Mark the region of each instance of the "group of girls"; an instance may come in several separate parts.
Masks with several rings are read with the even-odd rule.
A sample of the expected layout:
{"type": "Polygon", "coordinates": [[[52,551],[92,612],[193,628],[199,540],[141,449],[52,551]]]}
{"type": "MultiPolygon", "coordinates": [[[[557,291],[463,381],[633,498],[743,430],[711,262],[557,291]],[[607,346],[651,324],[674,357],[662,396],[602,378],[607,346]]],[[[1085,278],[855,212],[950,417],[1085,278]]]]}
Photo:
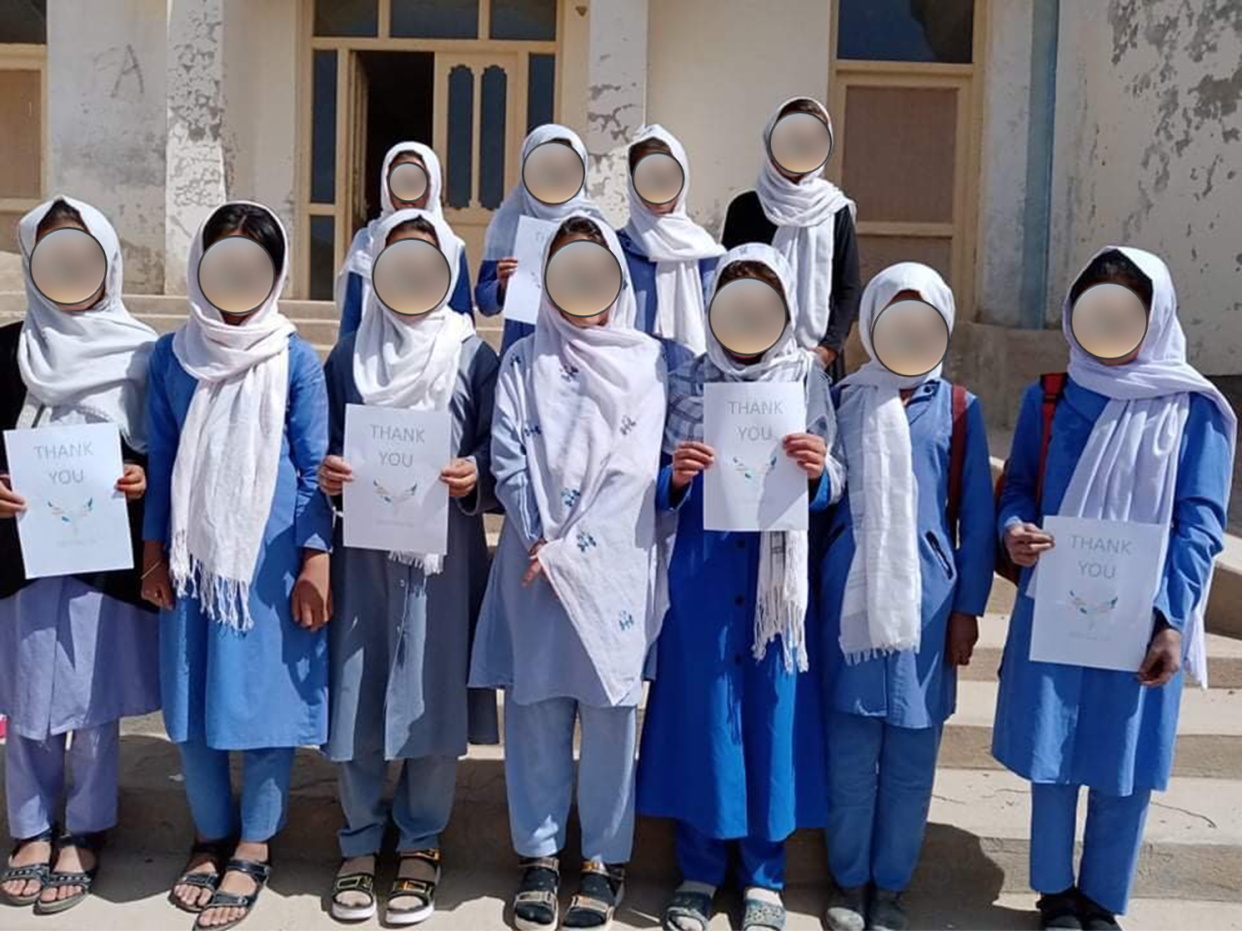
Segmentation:
{"type": "MultiPolygon", "coordinates": [[[[160,709],[179,754],[197,839],[169,898],[202,928],[230,928],[248,916],[271,872],[270,844],[286,819],[295,747],[317,744],[338,764],[342,862],[328,897],[337,920],[363,920],[377,913],[376,875],[386,833],[396,833],[397,875],[383,902],[388,924],[413,925],[432,915],[459,760],[470,743],[498,742],[501,689],[510,830],[522,867],[511,915],[518,929],[607,928],[623,898],[637,813],[674,820],[680,881],[662,912],[666,929],[705,931],[734,859],[747,929],[782,929],[786,839],[798,828],[823,828],[834,887],[824,920],[831,929],[905,929],[904,894],[918,861],[943,725],[955,709],[956,667],[970,663],[999,545],[1023,571],[1004,655],[993,753],[1032,785],[1031,879],[1045,927],[1111,928],[1126,909],[1150,793],[1168,785],[1185,663],[1202,677],[1204,601],[1225,525],[1237,421],[1221,395],[1187,363],[1170,273],[1156,256],[1132,248],[1106,247],[1073,283],[1063,311],[1071,361],[1065,390],[1049,400],[1038,385],[1024,395],[1003,493],[995,507],[981,404],[931,370],[904,376],[881,361],[875,337],[882,312],[905,301],[927,305],[951,335],[955,299],[936,271],[912,262],[882,270],[859,295],[852,203],[816,170],[793,173],[768,151],[756,190],[733,201],[722,246],[686,215],[689,161],[674,136],[653,125],[631,142],[630,222],[614,232],[585,191],[551,204],[518,183],[493,218],[473,300],[485,315],[504,307],[522,215],[556,223],[543,263],[574,242],[606,248],[622,271],[616,300],[591,316],[567,314],[544,292],[532,326],[507,320],[503,358],[474,333],[464,247],[441,213],[439,160],[425,145],[400,143],[385,158],[381,215],[357,234],[338,284],[343,333],[324,368],[279,309],[290,245],[271,210],[239,201],[213,211],[192,244],[186,324],[161,339],[124,310],[119,238],[98,210],[63,196],[34,209],[19,226],[29,304],[24,322],[0,330],[0,428],[107,422],[120,428],[137,566],[132,572],[26,580],[13,520],[0,520],[0,712],[10,716],[5,792],[14,847],[0,884],[8,903],[60,912],[90,894],[104,833],[116,823],[119,718],[160,709]],[[1155,523],[1168,531],[1150,649],[1138,675],[1031,661],[1030,569],[1055,542],[1040,526],[1045,513],[1155,523]],[[347,549],[332,516],[353,470],[343,454],[346,404],[451,412],[453,456],[440,475],[451,498],[446,554],[347,549]],[[806,475],[810,531],[722,532],[705,528],[703,472],[719,466],[702,428],[706,384],[795,383],[806,395],[806,423],[781,448],[806,475]],[[1069,319],[1079,294],[1100,283],[1123,284],[1142,298],[1147,334],[1128,356],[1104,363],[1077,344],[1069,319]],[[42,237],[65,226],[90,232],[107,254],[107,277],[91,299],[57,305],[32,281],[30,256],[42,237]],[[448,263],[449,285],[432,311],[409,317],[381,301],[372,274],[385,248],[409,238],[435,245],[448,263]],[[762,353],[731,350],[704,321],[716,293],[742,278],[763,281],[784,304],[779,337],[762,353]],[[222,313],[196,269],[210,249],[234,236],[258,243],[271,260],[272,288],[252,311],[222,313]],[[645,200],[632,173],[652,153],[676,159],[684,181],[672,201],[645,200]],[[574,797],[582,834],[576,892],[562,912],[561,869],[574,797]],[[421,166],[428,184],[411,202],[391,190],[389,174],[404,163],[421,166]],[[869,362],[842,379],[842,346],[856,315],[869,362]],[[1082,863],[1074,872],[1075,815],[1080,787],[1090,790],[1082,863]],[[501,510],[507,517],[490,566],[482,515],[501,510]],[[1057,403],[1045,456],[1040,431],[1047,404],[1057,403]],[[229,787],[231,752],[241,757],[240,798],[229,787]],[[384,798],[389,762],[401,761],[394,797],[384,798]]],[[[559,142],[587,161],[580,138],[552,124],[530,133],[522,152],[559,142]]],[[[823,106],[800,97],[773,115],[805,114],[831,127],[823,106]]],[[[0,483],[0,518],[18,518],[29,503],[0,483]]]]}

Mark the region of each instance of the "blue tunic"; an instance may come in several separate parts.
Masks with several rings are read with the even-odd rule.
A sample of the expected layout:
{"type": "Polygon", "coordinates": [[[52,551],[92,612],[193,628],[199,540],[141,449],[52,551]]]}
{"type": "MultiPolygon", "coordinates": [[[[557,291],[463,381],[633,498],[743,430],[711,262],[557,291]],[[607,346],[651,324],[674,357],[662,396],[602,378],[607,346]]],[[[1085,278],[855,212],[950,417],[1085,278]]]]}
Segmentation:
{"type": "MultiPolygon", "coordinates": [[[[1085,785],[1112,795],[1128,795],[1137,790],[1166,788],[1171,771],[1183,679],[1181,671],[1161,688],[1144,688],[1132,673],[1029,661],[1034,600],[1020,595],[1011,619],[1002,664],[993,742],[993,755],[1012,771],[1033,782],[1085,785]]],[[[1222,549],[1230,478],[1228,440],[1220,413],[1208,398],[1193,393],[1180,449],[1173,519],[1165,566],[1155,609],[1170,626],[1184,631],[1194,604],[1207,579],[1213,557],[1222,549]]],[[[1042,508],[1037,508],[1034,496],[1040,449],[1042,392],[1038,383],[1027,388],[1016,427],[1006,485],[997,511],[1000,532],[1012,521],[1039,522],[1044,514],[1056,514],[1082,451],[1108,399],[1069,380],[1056,412],[1046,466],[1042,508]]],[[[1023,570],[1020,588],[1024,592],[1030,570],[1023,570]]]]}
{"type": "MultiPolygon", "coordinates": [[[[641,244],[632,240],[624,228],[615,231],[624,251],[637,305],[637,315],[635,327],[650,335],[654,335],[658,318],[658,298],[655,285],[656,263],[648,258],[641,244]]],[[[699,269],[705,300],[710,292],[713,274],[718,260],[714,257],[699,260],[699,269]]]]}
{"type": "MultiPolygon", "coordinates": [[[[360,326],[363,308],[364,282],[363,276],[351,271],[348,275],[339,333],[339,338],[343,338],[356,332],[360,326]]],[[[461,253],[458,281],[449,301],[449,306],[454,310],[467,315],[472,315],[473,309],[471,298],[469,262],[464,249],[461,253]]]]}
{"type": "MultiPolygon", "coordinates": [[[[658,643],[658,673],[649,693],[640,757],[637,804],[640,814],[683,820],[708,837],[782,841],[797,827],[824,826],[824,747],[818,678],[786,671],[780,644],[770,645],[764,660],[756,662],[752,654],[761,536],[758,532],[720,532],[704,530],[702,476],[696,478],[677,502],[671,494],[671,466],[666,464],[660,476],[656,506],[678,511],[677,536],[669,572],[670,604],[658,643]]],[[[827,376],[816,366],[808,399],[808,430],[830,439],[835,430],[827,376]]],[[[842,492],[828,471],[812,490],[810,511],[823,512],[842,492]]],[[[818,663],[816,637],[807,637],[812,670],[818,663]]]]}
{"type": "MultiPolygon", "coordinates": [[[[486,316],[494,316],[502,312],[504,303],[499,291],[498,262],[494,260],[485,260],[480,267],[479,276],[475,291],[475,302],[480,313],[486,316]]],[[[505,355],[513,344],[534,332],[534,325],[505,318],[501,356],[505,355]]]]}
{"type": "MultiPolygon", "coordinates": [[[[318,745],[326,741],[328,664],[326,631],[309,632],[292,622],[290,597],[301,566],[303,549],[326,551],[330,548],[331,514],[328,501],[317,489],[317,471],[328,444],[327,398],[322,367],[313,349],[299,337],[290,338],[287,412],[276,486],[251,589],[249,607],[255,626],[243,635],[204,615],[196,598],[179,598],[175,610],[160,615],[160,672],[165,724],[172,742],[203,741],[216,750],[234,750],[318,745]]],[[[171,334],[158,341],[150,361],[149,416],[149,459],[144,538],[168,543],[171,508],[171,478],[181,432],[198,381],[181,367],[172,350],[171,334]]]]}
{"type": "Polygon", "coordinates": [[[936,378],[913,390],[906,407],[909,424],[918,503],[917,523],[922,589],[920,650],[900,652],[849,665],[840,647],[840,611],[847,577],[855,550],[848,489],[829,517],[822,561],[820,598],[826,704],[834,711],[886,718],[890,725],[923,729],[943,723],[955,711],[957,669],[944,661],[949,613],[984,614],[992,582],[995,553],[993,493],[985,422],[978,399],[968,395],[966,440],[959,517],[959,542],[955,549],[946,518],[952,424],[951,385],[936,378]]]}

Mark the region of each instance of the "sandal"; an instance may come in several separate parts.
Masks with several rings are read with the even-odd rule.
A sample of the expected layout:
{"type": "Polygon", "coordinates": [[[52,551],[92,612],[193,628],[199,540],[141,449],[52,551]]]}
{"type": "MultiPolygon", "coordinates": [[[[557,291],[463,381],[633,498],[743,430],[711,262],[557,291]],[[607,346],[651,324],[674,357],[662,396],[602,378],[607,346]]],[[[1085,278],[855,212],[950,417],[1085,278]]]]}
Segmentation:
{"type": "Polygon", "coordinates": [[[753,899],[746,899],[742,927],[743,931],[759,928],[768,928],[780,931],[785,928],[786,918],[786,911],[783,905],[778,905],[753,899]]]}
{"type": "Polygon", "coordinates": [[[708,931],[713,905],[713,897],[701,892],[685,891],[679,890],[674,893],[665,906],[662,915],[661,926],[664,931],[682,931],[684,920],[697,923],[701,931],[708,931]]]}
{"type": "Polygon", "coordinates": [[[32,894],[24,895],[11,895],[6,892],[0,892],[0,900],[11,906],[22,907],[34,904],[39,898],[49,878],[51,866],[51,853],[47,862],[17,867],[11,865],[12,858],[18,854],[26,845],[34,843],[45,843],[52,844],[55,836],[55,828],[50,828],[35,836],[16,840],[11,849],[8,863],[0,873],[0,884],[17,881],[37,881],[40,887],[32,894]]]}
{"type": "Polygon", "coordinates": [[[524,870],[521,883],[513,901],[514,924],[518,931],[545,931],[556,927],[559,913],[559,860],[557,856],[523,859],[522,864],[524,870]]]}
{"type": "Polygon", "coordinates": [[[95,864],[90,870],[75,872],[63,872],[52,870],[48,875],[41,892],[71,886],[81,887],[79,892],[65,898],[48,902],[41,898],[35,902],[33,912],[37,915],[49,915],[61,913],[79,904],[89,897],[91,888],[99,869],[99,854],[107,837],[103,831],[83,834],[64,834],[58,840],[58,848],[71,847],[89,852],[95,857],[95,864]]]}
{"type": "MultiPolygon", "coordinates": [[[[334,878],[331,896],[331,914],[334,919],[344,922],[350,922],[368,920],[377,913],[377,900],[374,892],[375,872],[358,871],[346,874],[338,873],[334,878]],[[339,896],[345,892],[360,893],[368,898],[365,905],[345,905],[339,901],[339,896]]],[[[372,855],[378,867],[378,855],[373,855],[372,855]]]]}
{"type": "Polygon", "coordinates": [[[236,844],[236,838],[224,838],[213,841],[196,841],[189,852],[186,869],[173,885],[168,894],[168,901],[179,909],[190,914],[200,914],[204,906],[191,906],[182,901],[175,893],[176,886],[189,886],[208,890],[214,894],[220,883],[224,869],[224,865],[236,844]],[[189,866],[196,856],[205,855],[209,858],[193,869],[199,869],[209,863],[215,867],[215,873],[196,872],[189,866]]]}
{"type": "Polygon", "coordinates": [[[583,863],[578,893],[573,897],[562,922],[563,927],[594,929],[598,931],[607,931],[624,894],[625,878],[625,867],[620,865],[609,866],[594,860],[583,863]]]}
{"type": "Polygon", "coordinates": [[[271,863],[232,858],[227,861],[224,872],[240,872],[250,877],[257,885],[252,893],[245,895],[227,893],[216,890],[202,912],[215,908],[239,908],[245,910],[242,916],[224,924],[205,926],[201,924],[201,912],[193,927],[195,931],[226,931],[242,923],[250,914],[270,876],[271,870],[271,863]]]}
{"type": "Polygon", "coordinates": [[[389,925],[402,926],[418,924],[430,918],[434,911],[434,894],[441,877],[441,857],[439,849],[427,849],[399,855],[399,865],[411,860],[428,864],[434,870],[434,879],[428,880],[399,876],[393,881],[386,903],[386,920],[389,925]],[[393,906],[404,899],[414,899],[415,907],[393,906]]]}

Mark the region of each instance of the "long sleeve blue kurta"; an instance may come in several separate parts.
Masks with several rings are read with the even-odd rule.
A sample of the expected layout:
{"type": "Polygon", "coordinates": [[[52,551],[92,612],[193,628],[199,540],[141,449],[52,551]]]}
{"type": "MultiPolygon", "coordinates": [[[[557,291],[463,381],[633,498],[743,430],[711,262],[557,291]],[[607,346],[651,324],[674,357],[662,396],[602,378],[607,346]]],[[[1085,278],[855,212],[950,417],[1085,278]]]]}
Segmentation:
{"type": "Polygon", "coordinates": [[[995,551],[993,492],[985,422],[978,399],[968,396],[966,442],[962,476],[958,545],[954,548],[947,519],[952,424],[951,385],[937,378],[913,390],[906,407],[910,431],[917,496],[917,526],[922,588],[920,648],[847,665],[839,644],[841,603],[855,547],[848,489],[829,517],[819,575],[823,670],[826,706],[834,711],[886,718],[889,724],[913,729],[941,725],[955,710],[957,669],[944,661],[949,613],[984,614],[993,578],[995,551]]]}
{"type": "MultiPolygon", "coordinates": [[[[648,258],[641,244],[631,239],[624,228],[615,231],[624,251],[637,305],[637,314],[635,327],[650,335],[654,335],[658,318],[658,297],[655,285],[656,263],[648,258]]],[[[705,302],[710,292],[714,271],[718,260],[713,258],[699,260],[699,269],[705,302]]]]}
{"type": "MultiPolygon", "coordinates": [[[[474,295],[479,312],[485,316],[496,316],[502,312],[504,305],[504,296],[501,290],[498,275],[498,262],[494,260],[485,260],[480,267],[479,276],[474,295]]],[[[505,318],[501,356],[505,356],[513,344],[534,332],[534,325],[505,318]]]]}
{"type": "MultiPolygon", "coordinates": [[[[1184,674],[1157,688],[1143,687],[1132,673],[1029,661],[1034,600],[1020,594],[1011,620],[1002,664],[993,742],[993,755],[1012,771],[1033,782],[1084,785],[1114,795],[1128,795],[1137,790],[1166,788],[1171,771],[1184,674]]],[[[1161,619],[1184,632],[1193,607],[1205,585],[1214,556],[1222,549],[1230,478],[1228,438],[1219,411],[1207,397],[1193,394],[1181,442],[1173,517],[1164,572],[1154,607],[1161,619]]],[[[1007,480],[997,513],[1000,533],[1013,521],[1040,522],[1044,514],[1056,514],[1082,451],[1108,399],[1069,381],[1056,411],[1046,466],[1042,508],[1036,508],[1035,492],[1040,450],[1042,391],[1036,383],[1024,395],[1012,446],[1007,480]]],[[[1031,570],[1023,570],[1019,589],[1024,592],[1031,570]]]]}
{"type": "MultiPolygon", "coordinates": [[[[354,333],[360,328],[366,283],[360,274],[349,272],[347,280],[339,332],[340,340],[354,333]]],[[[458,280],[448,306],[455,311],[469,316],[473,315],[468,257],[463,249],[461,253],[458,280]]]]}
{"type": "MultiPolygon", "coordinates": [[[[331,518],[329,503],[317,488],[317,472],[328,442],[327,397],[322,369],[314,350],[296,335],[290,339],[287,411],[275,492],[249,596],[254,628],[242,635],[204,615],[195,597],[179,598],[175,610],[160,615],[160,665],[164,718],[169,737],[176,743],[203,739],[212,749],[235,750],[322,744],[327,736],[328,657],[326,631],[308,632],[292,621],[290,600],[305,549],[324,551],[330,548],[331,518]]],[[[171,479],[181,431],[198,382],[175,359],[171,335],[159,339],[151,358],[148,400],[149,458],[144,538],[169,543],[171,479]]]]}
{"type": "MultiPolygon", "coordinates": [[[[475,461],[479,484],[470,496],[452,500],[449,512],[448,548],[441,573],[427,577],[421,569],[392,560],[386,552],[344,547],[338,534],[333,555],[334,618],[329,626],[331,649],[331,724],[327,753],[333,760],[344,761],[382,749],[385,759],[464,755],[468,742],[497,743],[496,701],[493,691],[466,692],[470,644],[488,575],[488,553],[482,515],[496,506],[490,463],[491,422],[498,360],[492,348],[474,335],[463,345],[450,406],[454,454],[475,461]]],[[[331,411],[330,454],[342,455],[346,404],[363,404],[353,376],[354,336],[343,337],[325,366],[331,411]]]]}
{"type": "MultiPolygon", "coordinates": [[[[671,465],[665,464],[660,476],[656,506],[678,511],[678,526],[669,579],[670,604],[658,643],[658,673],[649,693],[640,757],[637,810],[645,815],[683,820],[707,837],[782,841],[797,827],[823,827],[824,746],[818,677],[786,671],[780,644],[770,644],[764,661],[755,661],[752,651],[761,539],[759,532],[715,532],[703,528],[703,487],[700,475],[675,502],[671,489],[671,465]]],[[[831,449],[836,429],[826,374],[815,367],[808,396],[808,431],[824,436],[831,449]]],[[[844,469],[831,460],[822,478],[811,490],[810,511],[822,512],[842,494],[844,469]]],[[[807,637],[812,671],[818,663],[816,637],[807,637]]]]}

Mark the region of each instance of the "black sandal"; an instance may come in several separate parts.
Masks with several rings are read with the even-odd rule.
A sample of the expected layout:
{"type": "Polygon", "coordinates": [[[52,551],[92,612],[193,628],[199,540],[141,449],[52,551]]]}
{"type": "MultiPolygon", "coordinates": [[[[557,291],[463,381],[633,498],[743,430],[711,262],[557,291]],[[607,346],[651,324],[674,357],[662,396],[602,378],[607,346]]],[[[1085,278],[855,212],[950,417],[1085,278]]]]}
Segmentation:
{"type": "Polygon", "coordinates": [[[1080,906],[1079,894],[1076,887],[1072,887],[1062,892],[1042,895],[1036,904],[1041,917],[1041,929],[1070,929],[1077,931],[1083,927],[1079,914],[1080,906]]]}
{"type": "Polygon", "coordinates": [[[236,845],[236,838],[225,838],[213,841],[195,841],[187,858],[187,868],[173,885],[168,894],[168,901],[179,909],[190,914],[199,914],[205,906],[189,906],[174,893],[178,886],[189,886],[208,890],[214,894],[218,887],[224,871],[224,866],[236,845]],[[208,858],[196,867],[199,871],[192,871],[189,865],[195,857],[206,854],[208,858]],[[200,871],[208,862],[215,867],[215,873],[207,873],[200,871]]]}
{"type": "Polygon", "coordinates": [[[564,927],[607,931],[624,894],[625,870],[623,865],[609,866],[590,859],[583,864],[578,893],[573,897],[562,922],[564,927]]]}
{"type": "Polygon", "coordinates": [[[428,864],[434,871],[434,878],[430,880],[398,877],[393,881],[387,900],[385,917],[388,925],[405,926],[421,923],[431,917],[435,910],[434,895],[441,876],[441,855],[439,849],[427,849],[399,855],[399,864],[412,860],[428,864]],[[394,903],[403,899],[413,899],[418,903],[414,908],[394,907],[394,903]]]}
{"type": "MultiPolygon", "coordinates": [[[[346,874],[338,873],[334,879],[331,897],[331,914],[334,919],[344,922],[364,921],[374,917],[378,908],[374,888],[376,873],[372,871],[358,871],[346,874]],[[363,905],[345,905],[339,901],[339,896],[346,892],[359,893],[367,897],[367,902],[363,905]]],[[[376,864],[378,869],[378,854],[370,854],[376,864]]]]}
{"type": "Polygon", "coordinates": [[[522,860],[523,874],[521,883],[513,901],[514,924],[518,931],[545,931],[556,927],[559,913],[559,860],[557,856],[529,858],[522,860]]]}
{"type": "Polygon", "coordinates": [[[0,884],[19,881],[28,882],[33,880],[39,882],[39,888],[31,895],[11,895],[6,892],[0,892],[0,900],[11,906],[22,907],[34,904],[39,898],[48,881],[54,852],[50,853],[48,862],[16,867],[11,865],[12,858],[26,845],[34,843],[45,843],[52,844],[55,836],[55,828],[50,828],[37,835],[16,840],[11,849],[9,856],[9,862],[0,873],[0,884]]]}
{"type": "Polygon", "coordinates": [[[704,892],[683,891],[675,891],[663,909],[661,926],[664,931],[680,931],[682,920],[688,919],[698,924],[702,931],[709,929],[714,898],[704,892]]]}
{"type": "Polygon", "coordinates": [[[72,886],[80,886],[80,891],[74,895],[48,902],[40,898],[34,905],[34,915],[49,915],[61,913],[79,904],[87,899],[100,866],[100,853],[106,838],[104,831],[83,834],[66,834],[59,837],[58,848],[70,847],[90,852],[95,860],[95,864],[91,869],[81,872],[60,872],[54,870],[50,872],[41,892],[72,886]]]}
{"type": "Polygon", "coordinates": [[[224,872],[240,872],[250,877],[257,884],[255,889],[251,894],[243,895],[222,892],[217,889],[196,920],[194,926],[195,931],[226,931],[241,924],[251,913],[270,876],[271,863],[232,858],[227,861],[224,872]],[[243,916],[223,924],[207,926],[201,924],[202,913],[215,908],[243,908],[243,916]]]}

